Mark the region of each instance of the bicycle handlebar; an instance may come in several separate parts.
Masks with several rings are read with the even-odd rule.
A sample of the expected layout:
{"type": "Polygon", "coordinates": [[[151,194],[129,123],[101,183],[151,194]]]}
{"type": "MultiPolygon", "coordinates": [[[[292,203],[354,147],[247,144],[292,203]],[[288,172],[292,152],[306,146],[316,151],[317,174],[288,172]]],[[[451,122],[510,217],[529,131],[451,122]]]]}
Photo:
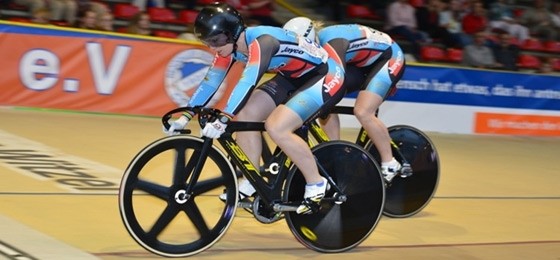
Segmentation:
{"type": "MultiPolygon", "coordinates": [[[[189,112],[192,114],[198,115],[200,127],[204,129],[206,122],[214,120],[217,117],[223,112],[220,109],[197,106],[195,107],[180,107],[169,111],[162,116],[162,123],[167,130],[170,126],[169,121],[174,114],[181,113],[189,112]]],[[[263,122],[252,122],[234,121],[230,121],[225,131],[232,133],[238,131],[265,131],[263,122]]],[[[192,130],[188,129],[177,129],[177,131],[182,134],[190,134],[192,130]]]]}
{"type": "MultiPolygon", "coordinates": [[[[194,114],[199,115],[199,122],[202,128],[206,122],[208,118],[214,118],[222,112],[217,109],[212,108],[200,107],[180,107],[169,111],[162,116],[162,123],[165,128],[169,129],[170,125],[169,121],[174,114],[180,113],[191,112],[189,113],[194,114]],[[201,121],[200,119],[205,119],[201,121]]],[[[177,129],[178,132],[184,134],[189,134],[191,133],[190,129],[177,129]]]]}

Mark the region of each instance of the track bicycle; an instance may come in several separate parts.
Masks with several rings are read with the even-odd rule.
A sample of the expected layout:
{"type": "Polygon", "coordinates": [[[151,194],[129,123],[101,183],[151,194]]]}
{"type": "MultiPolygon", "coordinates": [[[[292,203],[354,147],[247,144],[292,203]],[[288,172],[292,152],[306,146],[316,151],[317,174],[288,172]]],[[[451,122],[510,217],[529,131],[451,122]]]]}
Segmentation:
{"type": "MultiPolygon", "coordinates": [[[[439,157],[435,146],[428,136],[420,130],[414,127],[406,125],[397,125],[388,127],[389,134],[392,140],[391,145],[393,155],[398,162],[403,166],[399,173],[386,187],[386,199],[383,211],[383,214],[389,217],[402,218],[413,216],[419,212],[427,206],[435,194],[439,182],[440,166],[439,157]]],[[[361,127],[356,138],[355,143],[366,149],[375,158],[379,165],[381,164],[380,156],[372,140],[368,137],[367,133],[363,127],[361,127]]],[[[319,144],[328,141],[329,139],[318,123],[314,121],[309,124],[309,132],[319,144]]],[[[343,106],[335,106],[331,112],[338,114],[353,115],[353,107],[343,106]]]]}
{"type": "MultiPolygon", "coordinates": [[[[428,136],[420,130],[411,126],[405,125],[397,125],[388,127],[392,141],[391,142],[392,152],[395,158],[403,166],[398,175],[390,183],[386,183],[386,199],[383,211],[384,216],[396,218],[403,218],[412,216],[418,213],[427,206],[433,197],[437,188],[439,180],[439,157],[435,146],[428,136]]],[[[364,147],[375,159],[380,166],[381,162],[380,156],[372,140],[368,137],[367,133],[363,127],[361,127],[354,143],[364,147]]],[[[328,137],[317,121],[312,121],[307,125],[310,134],[315,141],[309,140],[310,146],[329,141],[328,137]]],[[[336,106],[330,113],[340,114],[353,115],[353,107],[343,106],[336,106]]],[[[265,164],[262,168],[271,167],[266,163],[273,153],[267,146],[263,146],[263,152],[262,157],[265,164]]]]}
{"type": "MultiPolygon", "coordinates": [[[[146,146],[134,157],[124,172],[119,189],[119,211],[125,227],[132,238],[145,249],[157,255],[168,257],[183,257],[195,255],[209,248],[221,239],[232,223],[239,201],[236,168],[247,178],[257,191],[251,203],[252,213],[256,220],[265,224],[284,219],[295,238],[306,247],[319,252],[330,253],[344,252],[357,246],[372,233],[381,217],[385,201],[385,186],[378,164],[364,148],[351,142],[341,140],[324,142],[311,148],[322,174],[328,181],[330,186],[324,198],[311,214],[299,215],[295,211],[302,202],[305,183],[303,176],[287,156],[278,149],[273,155],[266,175],[249,161],[245,153],[237,144],[232,134],[238,131],[265,131],[263,122],[249,122],[231,121],[220,138],[216,139],[221,148],[214,144],[214,139],[195,136],[187,128],[179,135],[163,137],[146,146]],[[217,196],[225,190],[227,199],[223,202],[217,196]]],[[[164,126],[169,127],[168,120],[175,114],[189,111],[197,115],[200,126],[219,115],[220,111],[216,109],[196,107],[182,107],[170,111],[161,118],[164,126]]],[[[305,126],[295,132],[303,138],[308,138],[305,126]]]]}

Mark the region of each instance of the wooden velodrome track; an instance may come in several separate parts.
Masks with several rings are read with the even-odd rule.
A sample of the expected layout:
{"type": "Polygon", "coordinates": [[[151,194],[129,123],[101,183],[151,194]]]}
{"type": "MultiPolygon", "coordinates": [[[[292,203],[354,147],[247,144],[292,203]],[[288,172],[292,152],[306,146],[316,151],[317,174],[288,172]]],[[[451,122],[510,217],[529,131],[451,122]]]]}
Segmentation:
{"type": "MultiPolygon", "coordinates": [[[[438,149],[441,165],[441,177],[435,198],[421,213],[406,219],[394,219],[383,217],[372,235],[358,247],[348,252],[339,254],[320,254],[305,248],[295,240],[283,221],[267,225],[259,223],[243,210],[239,210],[233,224],[222,239],[208,250],[192,257],[196,259],[338,259],[346,257],[359,259],[560,259],[560,164],[560,138],[511,137],[499,136],[474,136],[428,133],[438,149]]],[[[137,245],[128,235],[119,217],[116,187],[125,168],[134,155],[147,144],[163,136],[158,118],[137,117],[46,111],[0,107],[0,259],[151,259],[158,258],[137,245]]],[[[344,129],[343,137],[350,138],[356,135],[355,129],[344,129]]]]}

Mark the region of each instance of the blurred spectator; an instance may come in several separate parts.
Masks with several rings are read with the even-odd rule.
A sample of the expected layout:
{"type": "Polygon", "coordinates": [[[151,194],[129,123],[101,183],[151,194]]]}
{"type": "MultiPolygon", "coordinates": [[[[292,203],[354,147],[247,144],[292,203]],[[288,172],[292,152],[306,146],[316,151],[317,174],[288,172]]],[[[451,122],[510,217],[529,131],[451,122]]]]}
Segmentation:
{"type": "Polygon", "coordinates": [[[416,16],[418,28],[419,31],[426,32],[431,39],[435,41],[440,41],[444,46],[449,47],[456,47],[457,44],[449,31],[444,26],[440,26],[440,12],[445,8],[445,4],[438,0],[427,0],[427,4],[424,0],[423,5],[416,8],[416,16]]]}
{"type": "Polygon", "coordinates": [[[114,27],[113,24],[114,18],[112,13],[108,12],[104,13],[101,13],[97,14],[96,18],[96,28],[97,30],[106,31],[114,31],[114,27]]]}
{"type": "Polygon", "coordinates": [[[520,23],[528,27],[531,35],[538,38],[542,40],[555,40],[557,35],[556,31],[552,24],[551,13],[547,10],[545,0],[534,0],[534,8],[529,8],[524,11],[520,23]]]}
{"type": "Polygon", "coordinates": [[[150,7],[158,7],[163,8],[166,6],[164,0],[132,0],[132,2],[131,3],[136,6],[141,10],[139,11],[145,11],[150,7]]]}
{"type": "Polygon", "coordinates": [[[385,31],[392,35],[398,35],[403,37],[412,44],[412,48],[411,53],[419,60],[419,55],[420,45],[428,40],[426,34],[417,30],[417,23],[415,13],[415,8],[411,6],[408,0],[396,0],[388,6],[387,13],[387,21],[385,27],[385,31]]]}
{"type": "Polygon", "coordinates": [[[489,16],[489,29],[494,30],[499,30],[504,32],[508,32],[512,36],[518,40],[518,42],[522,42],[529,38],[529,29],[523,25],[519,24],[518,19],[513,13],[513,7],[505,2],[507,0],[497,0],[490,5],[489,16]]]}
{"type": "Polygon", "coordinates": [[[463,65],[469,66],[477,68],[494,68],[499,66],[496,61],[491,48],[485,45],[486,41],[486,37],[485,32],[481,31],[474,34],[474,42],[466,46],[463,51],[463,65]]]}
{"type": "Polygon", "coordinates": [[[250,12],[249,8],[245,2],[247,1],[245,0],[226,0],[226,3],[234,7],[241,15],[244,19],[246,21],[248,21],[250,18],[250,12]]]}
{"type": "Polygon", "coordinates": [[[282,23],[278,22],[273,18],[274,4],[274,0],[240,0],[245,12],[248,12],[249,19],[257,21],[261,25],[265,25],[281,27],[282,23]]]}
{"type": "Polygon", "coordinates": [[[553,72],[553,58],[551,57],[542,57],[541,60],[541,64],[539,68],[536,72],[536,73],[545,74],[549,74],[553,72]]]}
{"type": "Polygon", "coordinates": [[[197,6],[197,0],[185,0],[183,1],[185,9],[191,10],[195,10],[197,6]]]}
{"type": "Polygon", "coordinates": [[[51,15],[49,9],[45,7],[41,8],[40,8],[32,12],[31,22],[37,24],[50,25],[51,15]]]}
{"type": "Polygon", "coordinates": [[[34,12],[40,9],[45,8],[47,7],[46,2],[42,0],[14,0],[14,4],[15,3],[19,5],[27,7],[29,12],[29,15],[32,16],[34,12]]]}
{"type": "Polygon", "coordinates": [[[456,48],[462,48],[472,42],[469,36],[465,35],[462,30],[461,19],[461,11],[460,4],[459,0],[444,0],[440,2],[442,6],[439,15],[439,25],[446,28],[453,40],[454,44],[456,48]]]}
{"type": "Polygon", "coordinates": [[[488,20],[486,16],[486,8],[485,10],[481,1],[474,2],[472,7],[472,11],[467,14],[463,17],[462,24],[462,28],[464,32],[468,35],[473,36],[477,33],[486,30],[488,25],[488,20]]]}
{"type": "Polygon", "coordinates": [[[51,19],[55,21],[63,21],[71,25],[76,22],[76,17],[78,13],[78,2],[75,0],[49,0],[47,1],[51,14],[51,19]]]}
{"type": "Polygon", "coordinates": [[[499,36],[499,42],[493,45],[492,48],[493,54],[495,58],[497,64],[497,68],[507,70],[516,71],[518,70],[517,63],[520,51],[518,46],[512,43],[512,36],[507,33],[501,33],[499,36]]]}
{"type": "Polygon", "coordinates": [[[88,9],[82,12],[78,19],[77,23],[75,27],[78,28],[84,29],[88,29],[93,30],[91,29],[96,29],[96,17],[97,15],[94,10],[88,9]]]}
{"type": "Polygon", "coordinates": [[[554,27],[556,31],[557,39],[555,40],[560,40],[560,2],[555,2],[552,4],[551,13],[551,19],[553,26],[554,27]]]}
{"type": "Polygon", "coordinates": [[[191,24],[189,25],[187,25],[187,30],[184,32],[180,34],[179,34],[177,38],[179,39],[191,41],[199,41],[198,39],[193,32],[194,30],[193,25],[191,24]]]}
{"type": "Polygon", "coordinates": [[[126,32],[128,33],[149,36],[153,35],[150,27],[151,25],[150,16],[145,12],[140,11],[142,12],[137,13],[133,16],[131,18],[127,27],[126,32]]]}
{"type": "Polygon", "coordinates": [[[478,1],[472,1],[472,10],[464,16],[461,23],[464,36],[463,40],[466,45],[473,44],[474,40],[474,35],[479,32],[486,31],[488,27],[488,20],[486,14],[486,9],[484,9],[482,2],[478,1]]]}
{"type": "Polygon", "coordinates": [[[377,0],[373,1],[363,0],[357,1],[359,0],[354,0],[353,3],[357,4],[361,4],[368,5],[371,11],[372,10],[373,11],[383,19],[386,20],[387,18],[386,12],[388,7],[392,1],[393,0],[377,0]]]}

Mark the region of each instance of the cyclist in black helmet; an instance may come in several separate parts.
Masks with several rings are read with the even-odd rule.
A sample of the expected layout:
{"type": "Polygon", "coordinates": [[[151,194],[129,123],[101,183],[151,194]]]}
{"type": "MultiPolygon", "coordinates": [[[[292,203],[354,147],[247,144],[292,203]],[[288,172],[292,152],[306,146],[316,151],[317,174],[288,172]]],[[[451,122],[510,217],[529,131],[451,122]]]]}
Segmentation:
{"type": "MultiPolygon", "coordinates": [[[[216,3],[203,8],[195,21],[194,28],[195,35],[216,53],[214,61],[205,78],[189,102],[188,106],[206,106],[235,62],[241,62],[245,64],[240,80],[234,88],[220,119],[206,124],[202,131],[203,135],[212,138],[218,138],[227,126],[228,121],[234,118],[241,121],[265,121],[266,130],[272,139],[293,161],[303,174],[307,183],[303,202],[296,212],[306,214],[311,212],[311,204],[318,203],[323,197],[327,188],[327,180],[320,176],[314,159],[308,144],[292,132],[312,118],[337,103],[344,95],[341,85],[344,79],[344,71],[339,59],[331,58],[329,46],[321,47],[316,43],[287,30],[278,27],[264,26],[246,27],[240,14],[231,6],[221,3],[216,3]],[[257,84],[265,72],[272,72],[277,74],[259,86],[257,84]]],[[[247,154],[254,165],[259,165],[261,146],[260,132],[238,132],[236,138],[238,143],[247,154]]],[[[174,130],[183,128],[193,116],[186,113],[170,125],[167,134],[173,134],[174,130]]],[[[239,186],[241,198],[253,195],[256,191],[247,180],[242,179],[239,186]]]]}

